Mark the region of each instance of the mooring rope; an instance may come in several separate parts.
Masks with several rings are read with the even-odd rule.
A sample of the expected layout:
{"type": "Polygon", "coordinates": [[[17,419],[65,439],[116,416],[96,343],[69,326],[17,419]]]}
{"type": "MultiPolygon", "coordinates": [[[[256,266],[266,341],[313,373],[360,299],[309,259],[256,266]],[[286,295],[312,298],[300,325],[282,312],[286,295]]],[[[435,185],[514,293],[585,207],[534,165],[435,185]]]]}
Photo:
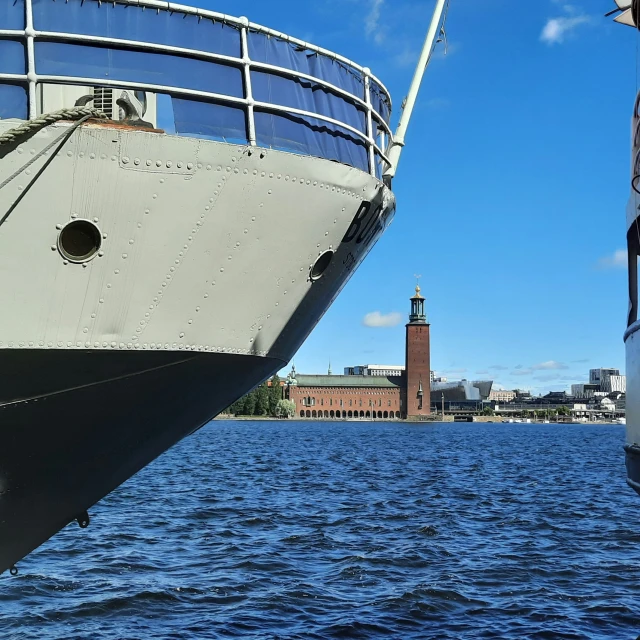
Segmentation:
{"type": "Polygon", "coordinates": [[[0,135],[0,146],[6,144],[14,143],[27,134],[36,132],[56,122],[63,120],[75,120],[92,118],[107,119],[108,117],[105,113],[98,109],[84,106],[86,107],[76,107],[64,109],[37,117],[22,124],[1,134],[0,135]]]}
{"type": "MultiPolygon", "coordinates": [[[[0,146],[17,142],[29,133],[33,133],[61,120],[76,120],[70,127],[66,129],[50,143],[0,184],[0,191],[52,148],[62,141],[51,157],[45,163],[41,171],[43,171],[64,145],[67,139],[72,135],[74,131],[86,121],[93,118],[100,119],[109,119],[105,113],[97,109],[89,107],[74,107],[53,112],[28,121],[0,135],[0,146]]],[[[28,190],[27,187],[20,195],[16,201],[0,219],[0,227],[4,224],[19,202],[28,190]]]]}

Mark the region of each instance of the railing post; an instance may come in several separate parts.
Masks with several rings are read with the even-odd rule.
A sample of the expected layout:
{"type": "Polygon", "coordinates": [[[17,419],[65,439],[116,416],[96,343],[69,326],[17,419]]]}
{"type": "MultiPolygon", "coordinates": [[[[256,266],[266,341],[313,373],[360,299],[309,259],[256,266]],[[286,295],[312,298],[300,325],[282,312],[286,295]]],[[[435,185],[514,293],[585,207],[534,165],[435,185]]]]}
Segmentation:
{"type": "Polygon", "coordinates": [[[252,90],[251,75],[251,61],[249,53],[248,40],[248,34],[249,20],[245,17],[240,17],[241,26],[241,35],[242,55],[244,76],[245,92],[245,97],[247,104],[248,141],[251,146],[256,146],[256,135],[254,101],[252,90]]]}
{"type": "Polygon", "coordinates": [[[37,117],[37,108],[36,93],[37,77],[35,67],[35,50],[34,46],[35,32],[33,21],[33,15],[32,0],[25,0],[25,32],[27,48],[27,76],[28,84],[29,112],[29,119],[33,119],[37,117]]]}
{"type": "Polygon", "coordinates": [[[375,177],[376,176],[375,163],[375,152],[374,147],[375,141],[373,135],[373,124],[372,109],[370,87],[370,70],[368,67],[363,69],[365,96],[365,100],[367,107],[367,133],[368,143],[369,165],[370,174],[375,177]]]}

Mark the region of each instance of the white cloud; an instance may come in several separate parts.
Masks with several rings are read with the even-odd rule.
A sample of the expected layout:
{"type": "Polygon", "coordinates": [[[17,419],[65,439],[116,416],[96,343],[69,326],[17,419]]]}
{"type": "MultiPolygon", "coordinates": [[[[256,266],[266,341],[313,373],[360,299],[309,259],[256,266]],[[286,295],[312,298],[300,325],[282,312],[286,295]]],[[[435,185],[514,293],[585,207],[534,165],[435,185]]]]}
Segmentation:
{"type": "Polygon", "coordinates": [[[532,366],[531,369],[535,371],[540,370],[562,370],[570,368],[566,364],[552,360],[544,362],[532,366]]]}
{"type": "Polygon", "coordinates": [[[401,313],[397,312],[393,312],[386,314],[381,314],[378,310],[365,315],[363,319],[363,326],[378,328],[381,327],[394,327],[401,324],[403,317],[401,313]]]}
{"type": "Polygon", "coordinates": [[[385,0],[369,0],[370,10],[365,19],[365,31],[368,37],[372,37],[377,44],[381,44],[385,39],[385,33],[384,29],[380,24],[380,19],[383,3],[384,5],[385,0]]]}
{"type": "Polygon", "coordinates": [[[545,375],[539,375],[534,377],[535,380],[543,382],[557,381],[561,379],[562,377],[558,374],[547,374],[545,375]]]}
{"type": "Polygon", "coordinates": [[[549,45],[558,44],[564,42],[566,36],[572,32],[581,25],[587,24],[592,20],[590,16],[583,13],[577,6],[560,1],[554,0],[554,4],[560,5],[566,15],[548,19],[541,33],[540,37],[541,41],[549,45]]]}
{"type": "Polygon", "coordinates": [[[511,376],[529,376],[539,371],[565,370],[569,368],[567,364],[557,361],[552,360],[540,363],[539,363],[523,369],[522,365],[518,365],[515,370],[511,371],[511,376]]]}
{"type": "Polygon", "coordinates": [[[583,380],[582,378],[573,377],[569,376],[563,376],[560,374],[544,374],[546,375],[540,375],[534,376],[535,380],[544,382],[555,381],[567,383],[574,383],[579,382],[583,380]]]}
{"type": "Polygon", "coordinates": [[[627,249],[617,249],[612,255],[601,258],[598,262],[598,267],[602,269],[619,268],[625,268],[627,265],[627,249]]]}

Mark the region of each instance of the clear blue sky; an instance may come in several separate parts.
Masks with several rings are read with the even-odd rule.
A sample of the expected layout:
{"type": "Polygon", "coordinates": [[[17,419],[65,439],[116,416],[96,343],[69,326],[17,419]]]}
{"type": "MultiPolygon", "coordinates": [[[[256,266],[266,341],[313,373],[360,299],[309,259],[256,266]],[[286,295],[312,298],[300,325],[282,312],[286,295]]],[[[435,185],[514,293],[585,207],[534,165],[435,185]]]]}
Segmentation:
{"type": "MultiPolygon", "coordinates": [[[[636,36],[632,29],[616,25],[602,15],[614,6],[609,0],[538,0],[528,3],[505,0],[452,0],[447,26],[448,54],[439,49],[422,89],[394,187],[398,202],[396,219],[294,359],[299,372],[325,372],[329,356],[335,373],[350,364],[374,363],[401,364],[404,358],[404,324],[416,273],[423,274],[422,286],[432,327],[432,368],[450,378],[491,378],[506,388],[520,387],[542,392],[585,380],[589,367],[612,366],[624,369],[623,335],[627,305],[626,273],[616,252],[625,247],[625,205],[628,194],[630,118],[637,85],[636,36]],[[396,326],[372,328],[363,325],[365,315],[376,311],[382,314],[402,313],[402,322],[396,326]]],[[[432,11],[434,0],[269,0],[194,0],[200,6],[249,19],[324,46],[372,68],[392,93],[397,118],[432,11]]]]}

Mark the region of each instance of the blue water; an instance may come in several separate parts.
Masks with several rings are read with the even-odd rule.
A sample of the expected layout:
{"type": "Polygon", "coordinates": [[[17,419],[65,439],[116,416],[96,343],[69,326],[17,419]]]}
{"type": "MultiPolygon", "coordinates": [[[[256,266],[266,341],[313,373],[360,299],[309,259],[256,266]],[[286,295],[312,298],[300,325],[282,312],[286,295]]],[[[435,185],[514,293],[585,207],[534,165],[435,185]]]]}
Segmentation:
{"type": "Polygon", "coordinates": [[[416,426],[398,423],[215,422],[179,445],[91,510],[92,525],[85,531],[73,524],[19,564],[20,575],[0,577],[0,637],[4,639],[243,638],[550,638],[635,638],[640,632],[640,499],[624,485],[623,427],[593,426],[449,424],[416,426]]]}

